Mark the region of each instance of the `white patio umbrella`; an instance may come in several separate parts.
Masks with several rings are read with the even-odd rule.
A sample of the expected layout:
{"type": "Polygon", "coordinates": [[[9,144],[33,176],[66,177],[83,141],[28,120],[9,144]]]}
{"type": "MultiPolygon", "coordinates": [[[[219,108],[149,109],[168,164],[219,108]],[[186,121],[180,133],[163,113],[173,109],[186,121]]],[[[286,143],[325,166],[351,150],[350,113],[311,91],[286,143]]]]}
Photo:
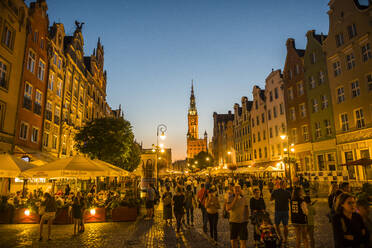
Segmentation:
{"type": "Polygon", "coordinates": [[[36,178],[77,178],[82,179],[87,178],[91,178],[103,176],[110,176],[110,173],[117,173],[115,170],[99,165],[92,160],[83,156],[78,155],[68,158],[60,159],[42,166],[36,167],[25,171],[21,174],[23,177],[36,178]]]}
{"type": "Polygon", "coordinates": [[[109,170],[110,168],[111,175],[109,176],[121,176],[123,177],[130,176],[130,172],[127,171],[121,168],[106,162],[101,160],[96,159],[92,161],[94,162],[100,166],[107,167],[109,170]]]}
{"type": "Polygon", "coordinates": [[[21,172],[32,168],[36,166],[34,165],[33,165],[21,159],[7,153],[3,153],[5,154],[0,154],[0,177],[7,178],[13,178],[18,177],[21,173],[21,172]]]}

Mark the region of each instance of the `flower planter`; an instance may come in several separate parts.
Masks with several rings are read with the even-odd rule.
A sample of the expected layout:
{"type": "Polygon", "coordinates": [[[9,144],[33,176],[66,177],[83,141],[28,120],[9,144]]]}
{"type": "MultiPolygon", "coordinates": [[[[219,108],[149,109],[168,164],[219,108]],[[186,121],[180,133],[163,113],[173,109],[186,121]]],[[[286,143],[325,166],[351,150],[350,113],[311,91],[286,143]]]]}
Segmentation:
{"type": "Polygon", "coordinates": [[[84,220],[85,223],[100,222],[105,222],[106,220],[106,209],[104,208],[93,208],[85,211],[83,216],[84,220]],[[94,211],[91,210],[94,209],[94,211]]]}
{"type": "Polygon", "coordinates": [[[19,209],[15,209],[14,212],[12,223],[17,224],[34,224],[39,223],[40,219],[40,217],[38,213],[34,212],[31,210],[25,208],[21,208],[19,209]],[[27,210],[29,211],[26,211],[27,210]]]}
{"type": "Polygon", "coordinates": [[[4,209],[4,211],[0,212],[0,224],[7,224],[11,223],[12,217],[12,209],[10,208],[6,208],[8,209],[4,209]]]}
{"type": "Polygon", "coordinates": [[[120,206],[121,207],[114,208],[112,211],[112,221],[135,221],[137,217],[138,213],[138,209],[136,207],[132,207],[120,206]]]}
{"type": "Polygon", "coordinates": [[[72,218],[72,216],[69,216],[68,213],[68,208],[58,208],[56,214],[56,216],[53,222],[53,224],[71,224],[73,223],[72,218]]]}

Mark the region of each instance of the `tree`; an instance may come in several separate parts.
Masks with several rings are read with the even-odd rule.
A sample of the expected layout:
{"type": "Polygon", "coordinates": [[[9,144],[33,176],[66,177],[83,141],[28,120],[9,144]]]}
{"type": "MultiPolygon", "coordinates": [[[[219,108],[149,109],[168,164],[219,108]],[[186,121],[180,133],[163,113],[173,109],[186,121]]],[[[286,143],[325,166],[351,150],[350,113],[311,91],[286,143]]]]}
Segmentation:
{"type": "Polygon", "coordinates": [[[194,156],[195,157],[188,162],[190,162],[190,166],[191,168],[194,164],[195,166],[195,167],[200,169],[201,170],[206,168],[209,167],[213,166],[213,157],[208,153],[204,151],[202,151],[198,153],[198,154],[194,156]]]}
{"type": "Polygon", "coordinates": [[[134,140],[134,136],[130,122],[121,118],[113,118],[105,118],[95,119],[89,122],[76,134],[75,139],[76,142],[75,147],[82,153],[86,154],[92,159],[96,158],[118,166],[129,171],[133,171],[138,166],[140,159],[140,149],[138,144],[134,140]]]}

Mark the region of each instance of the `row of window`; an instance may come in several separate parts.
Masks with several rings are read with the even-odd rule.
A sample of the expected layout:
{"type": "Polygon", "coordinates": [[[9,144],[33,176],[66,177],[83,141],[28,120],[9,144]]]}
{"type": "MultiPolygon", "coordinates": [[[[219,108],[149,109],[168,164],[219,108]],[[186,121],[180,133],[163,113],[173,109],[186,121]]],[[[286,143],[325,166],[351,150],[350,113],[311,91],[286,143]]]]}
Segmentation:
{"type": "MultiPolygon", "coordinates": [[[[354,113],[355,126],[357,129],[364,128],[365,126],[365,122],[363,109],[361,108],[360,108],[353,111],[354,113]]],[[[343,113],[339,115],[340,120],[340,124],[341,128],[342,131],[346,131],[350,130],[349,124],[349,120],[348,113],[343,113]]]]}
{"type": "MultiPolygon", "coordinates": [[[[367,43],[361,46],[361,50],[362,62],[366,62],[370,59],[372,58],[372,54],[370,46],[370,43],[367,43]]],[[[346,54],[346,66],[347,70],[350,70],[356,67],[355,57],[354,52],[349,52],[351,53],[346,54]]],[[[340,59],[336,61],[335,60],[332,64],[333,73],[335,77],[339,76],[342,72],[340,59]]]]}
{"type": "MultiPolygon", "coordinates": [[[[298,82],[297,85],[297,89],[296,96],[298,97],[304,95],[304,87],[303,82],[298,82]]],[[[289,100],[293,100],[294,98],[294,91],[293,87],[289,87],[288,90],[288,96],[289,100]]]]}
{"type": "Polygon", "coordinates": [[[312,112],[315,113],[319,112],[320,109],[323,110],[328,108],[328,99],[327,95],[321,95],[320,98],[320,103],[321,105],[319,109],[319,102],[317,98],[315,98],[311,100],[312,106],[312,112]]]}
{"type": "MultiPolygon", "coordinates": [[[[312,89],[316,88],[316,81],[313,75],[308,77],[309,88],[312,89]]],[[[318,81],[318,85],[320,85],[324,83],[325,81],[325,75],[323,71],[319,71],[318,76],[319,77],[318,81]]],[[[292,96],[293,98],[293,93],[292,96]]]]}
{"type": "MultiPolygon", "coordinates": [[[[325,133],[324,135],[327,136],[331,136],[332,134],[332,129],[330,120],[327,119],[323,121],[323,122],[325,133]]],[[[318,139],[322,137],[323,135],[321,127],[321,122],[315,122],[314,126],[315,134],[315,138],[318,139]]]]}
{"type": "Polygon", "coordinates": [[[32,128],[30,131],[30,125],[26,122],[21,122],[20,128],[19,137],[21,140],[28,140],[29,132],[31,132],[30,138],[31,142],[36,143],[38,143],[39,139],[39,128],[32,126],[32,128]]]}
{"type": "MultiPolygon", "coordinates": [[[[356,36],[357,34],[356,24],[352,24],[348,26],[347,27],[347,31],[349,40],[350,40],[356,36]]],[[[344,43],[344,37],[343,32],[341,32],[335,35],[336,46],[339,47],[343,45],[344,43]]]]}
{"type": "MultiPolygon", "coordinates": [[[[36,61],[36,53],[30,49],[28,54],[27,65],[27,70],[31,72],[31,73],[35,73],[36,61]]],[[[37,77],[40,81],[44,81],[46,67],[46,63],[40,58],[39,57],[39,62],[38,64],[36,74],[37,72],[37,77]]]]}
{"type": "Polygon", "coordinates": [[[30,83],[26,81],[24,87],[23,102],[22,107],[31,111],[33,110],[33,112],[38,115],[41,115],[42,109],[43,95],[41,91],[37,89],[36,88],[34,92],[33,86],[30,83]]]}
{"type": "MultiPolygon", "coordinates": [[[[351,94],[351,98],[355,98],[359,96],[360,96],[361,92],[359,81],[360,80],[355,80],[350,83],[351,94]]],[[[340,103],[345,102],[346,99],[345,94],[345,90],[344,86],[341,86],[336,89],[337,101],[337,103],[340,103]]],[[[372,91],[372,75],[371,73],[366,76],[365,80],[369,91],[372,91]]]]}
{"type": "MultiPolygon", "coordinates": [[[[303,118],[305,118],[307,114],[306,108],[306,104],[304,103],[300,103],[302,104],[299,104],[298,108],[300,117],[303,118]]],[[[289,116],[291,121],[295,121],[296,119],[296,108],[294,107],[290,107],[289,110],[289,116]]]]}

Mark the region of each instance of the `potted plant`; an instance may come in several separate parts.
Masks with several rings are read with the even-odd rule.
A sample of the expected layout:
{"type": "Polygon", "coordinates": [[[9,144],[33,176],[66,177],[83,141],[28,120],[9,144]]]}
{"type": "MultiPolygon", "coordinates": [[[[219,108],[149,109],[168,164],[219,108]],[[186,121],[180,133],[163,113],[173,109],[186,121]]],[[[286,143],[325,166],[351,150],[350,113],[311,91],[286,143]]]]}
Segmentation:
{"type": "Polygon", "coordinates": [[[112,220],[115,221],[135,221],[137,217],[138,213],[138,210],[141,203],[140,199],[136,198],[133,190],[128,190],[128,191],[114,202],[112,204],[112,220]]]}

